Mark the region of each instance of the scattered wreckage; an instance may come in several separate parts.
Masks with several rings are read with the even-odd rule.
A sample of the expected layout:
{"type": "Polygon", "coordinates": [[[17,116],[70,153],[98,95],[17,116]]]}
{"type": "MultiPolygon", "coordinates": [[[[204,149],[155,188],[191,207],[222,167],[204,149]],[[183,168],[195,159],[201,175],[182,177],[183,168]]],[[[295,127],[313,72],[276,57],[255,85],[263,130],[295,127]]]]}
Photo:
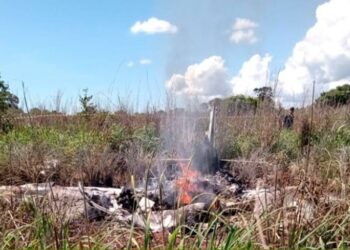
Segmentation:
{"type": "Polygon", "coordinates": [[[118,188],[86,187],[80,185],[76,187],[67,187],[57,186],[52,183],[30,184],[19,186],[6,186],[0,187],[0,198],[5,200],[20,199],[27,201],[35,199],[40,199],[50,206],[54,205],[57,210],[64,215],[65,220],[70,221],[86,218],[91,221],[96,220],[107,220],[112,218],[126,226],[150,230],[154,232],[160,232],[166,230],[171,231],[179,225],[185,225],[189,227],[194,227],[200,223],[207,223],[215,215],[220,214],[229,218],[239,213],[250,212],[259,217],[267,211],[272,211],[276,204],[281,204],[284,210],[297,212],[306,221],[312,221],[315,204],[296,195],[297,188],[291,187],[287,195],[281,196],[281,192],[277,190],[257,187],[256,189],[246,189],[239,183],[235,182],[231,175],[224,172],[219,172],[214,175],[196,177],[197,180],[188,186],[191,190],[184,196],[185,191],[181,185],[185,180],[168,180],[161,185],[144,188],[132,188],[128,187],[118,188]]]}
{"type": "Polygon", "coordinates": [[[209,130],[201,145],[197,147],[191,160],[183,162],[174,161],[170,164],[164,164],[164,171],[145,177],[142,183],[136,183],[132,179],[131,186],[118,188],[94,187],[87,187],[80,184],[76,187],[67,187],[57,186],[53,183],[27,184],[20,186],[6,186],[0,187],[0,198],[5,200],[18,199],[26,200],[35,199],[41,199],[50,205],[54,204],[67,221],[72,221],[84,217],[89,220],[104,220],[112,218],[127,225],[158,232],[165,230],[170,231],[179,225],[196,226],[196,224],[208,222],[213,215],[233,216],[238,213],[251,212],[257,219],[267,211],[272,211],[278,203],[280,208],[298,213],[302,220],[312,221],[315,204],[303,196],[299,196],[299,187],[291,187],[283,193],[275,187],[267,188],[257,184],[255,189],[249,189],[242,183],[228,170],[221,166],[214,145],[215,109],[211,109],[209,130]]]}

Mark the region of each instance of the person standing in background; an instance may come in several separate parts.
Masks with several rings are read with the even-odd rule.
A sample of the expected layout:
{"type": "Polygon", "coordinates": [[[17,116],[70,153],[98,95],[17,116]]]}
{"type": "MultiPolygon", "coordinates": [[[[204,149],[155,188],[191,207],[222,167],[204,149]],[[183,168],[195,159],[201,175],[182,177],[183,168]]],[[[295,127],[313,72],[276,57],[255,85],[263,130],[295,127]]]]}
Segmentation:
{"type": "Polygon", "coordinates": [[[293,127],[294,119],[294,109],[295,111],[294,107],[291,107],[290,110],[289,114],[284,117],[283,122],[283,128],[290,129],[294,128],[293,127]]]}

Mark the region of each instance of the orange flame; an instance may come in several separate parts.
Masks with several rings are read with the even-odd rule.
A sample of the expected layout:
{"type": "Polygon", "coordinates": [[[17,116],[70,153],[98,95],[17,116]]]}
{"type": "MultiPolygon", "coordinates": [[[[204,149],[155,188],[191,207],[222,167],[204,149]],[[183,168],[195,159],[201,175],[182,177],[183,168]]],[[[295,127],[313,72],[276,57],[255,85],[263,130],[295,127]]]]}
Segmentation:
{"type": "Polygon", "coordinates": [[[192,170],[191,170],[189,165],[181,164],[180,163],[180,167],[182,171],[182,176],[179,177],[176,182],[176,185],[179,191],[179,200],[180,204],[184,205],[188,205],[192,202],[192,198],[190,194],[190,192],[196,192],[197,188],[196,181],[199,175],[198,171],[192,170]]]}

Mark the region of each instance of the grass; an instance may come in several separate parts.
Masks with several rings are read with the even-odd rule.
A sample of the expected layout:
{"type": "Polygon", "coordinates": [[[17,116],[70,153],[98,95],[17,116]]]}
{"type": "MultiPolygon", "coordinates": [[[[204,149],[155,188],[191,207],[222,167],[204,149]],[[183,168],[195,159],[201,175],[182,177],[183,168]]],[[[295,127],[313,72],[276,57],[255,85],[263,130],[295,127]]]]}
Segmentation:
{"type": "MultiPolygon", "coordinates": [[[[258,178],[264,185],[278,188],[281,200],[288,196],[288,188],[292,186],[298,202],[293,209],[286,210],[277,199],[257,214],[252,203],[247,207],[236,206],[233,216],[226,216],[233,211],[211,211],[210,222],[190,228],[184,224],[174,228],[170,234],[157,233],[119,225],[112,217],[102,222],[64,221],[65,215],[54,209],[47,209],[46,201],[35,198],[29,201],[0,198],[1,211],[0,240],[1,249],[183,249],[256,249],[265,248],[288,249],[346,249],[350,246],[349,209],[350,124],[349,107],[327,108],[315,107],[314,124],[310,124],[308,108],[297,110],[294,130],[282,130],[280,124],[280,110],[257,110],[256,115],[244,116],[240,115],[226,116],[223,109],[218,118],[216,144],[221,157],[237,159],[230,167],[239,174],[250,188],[256,188],[258,178]],[[312,218],[303,218],[305,207],[304,200],[314,206],[312,218]],[[310,154],[306,153],[306,143],[310,143],[310,154]],[[332,201],[327,200],[328,194],[336,198],[332,201]]],[[[119,113],[115,115],[103,112],[88,116],[67,116],[37,117],[29,125],[26,119],[16,119],[14,128],[10,133],[0,134],[0,184],[18,184],[51,180],[61,185],[76,185],[80,179],[87,185],[116,186],[129,184],[132,174],[137,178],[142,178],[146,170],[157,165],[157,160],[162,157],[188,157],[192,146],[202,138],[207,122],[207,114],[187,116],[171,113],[166,117],[161,113],[138,114],[119,113]]]]}

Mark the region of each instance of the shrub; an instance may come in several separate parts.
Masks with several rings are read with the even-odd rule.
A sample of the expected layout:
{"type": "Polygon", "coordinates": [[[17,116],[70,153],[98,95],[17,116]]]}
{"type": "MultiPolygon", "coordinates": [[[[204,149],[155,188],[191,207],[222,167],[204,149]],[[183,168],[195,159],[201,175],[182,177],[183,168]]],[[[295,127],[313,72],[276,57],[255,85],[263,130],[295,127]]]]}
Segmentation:
{"type": "MultiPolygon", "coordinates": [[[[106,143],[104,137],[97,133],[79,128],[68,130],[60,130],[55,128],[41,127],[22,127],[11,131],[7,134],[0,134],[0,174],[3,178],[0,181],[5,183],[7,177],[18,180],[21,184],[22,180],[28,182],[45,181],[46,174],[41,174],[44,169],[44,172],[58,174],[58,169],[63,165],[72,176],[76,170],[70,166],[78,166],[73,161],[76,155],[86,148],[98,151],[102,150],[106,143]],[[50,161],[55,163],[56,167],[51,167],[50,161]]],[[[66,178],[61,178],[61,182],[66,182],[66,178]]]]}
{"type": "Polygon", "coordinates": [[[155,126],[149,125],[148,125],[134,131],[134,138],[138,140],[140,142],[143,149],[144,150],[149,153],[154,153],[156,152],[158,148],[160,143],[160,139],[157,134],[157,132],[155,126]]]}
{"type": "Polygon", "coordinates": [[[19,100],[17,96],[13,94],[9,91],[9,86],[2,80],[0,75],[0,131],[7,133],[13,129],[13,125],[10,119],[9,120],[11,112],[18,110],[18,106],[19,100]]]}
{"type": "Polygon", "coordinates": [[[296,132],[292,130],[282,130],[278,137],[276,141],[272,146],[271,151],[272,149],[272,153],[283,153],[287,158],[287,160],[293,160],[297,159],[299,155],[300,143],[300,138],[296,132]]]}
{"type": "Polygon", "coordinates": [[[338,87],[327,92],[323,92],[316,102],[327,105],[337,107],[335,106],[345,105],[349,103],[350,101],[350,85],[348,84],[344,84],[346,85],[338,86],[338,87]]]}
{"type": "Polygon", "coordinates": [[[156,128],[152,125],[148,125],[141,128],[130,129],[122,125],[118,124],[113,126],[111,134],[109,139],[110,147],[114,150],[120,151],[124,151],[128,148],[131,143],[136,143],[140,144],[142,148],[145,152],[154,153],[158,148],[160,141],[160,139],[157,134],[156,128]]]}
{"type": "Polygon", "coordinates": [[[242,114],[250,112],[255,112],[256,109],[258,104],[258,99],[253,97],[241,95],[236,95],[238,96],[232,96],[221,101],[222,110],[228,114],[226,115],[242,114]]]}
{"type": "Polygon", "coordinates": [[[226,158],[235,158],[240,157],[249,158],[249,157],[253,152],[259,148],[259,142],[257,138],[253,136],[247,135],[239,135],[236,137],[231,137],[225,144],[227,145],[224,145],[223,150],[221,154],[221,157],[226,158]]]}
{"type": "Polygon", "coordinates": [[[109,142],[110,146],[113,150],[122,151],[127,148],[127,146],[130,141],[132,137],[132,131],[128,130],[125,126],[118,124],[114,125],[113,125],[111,134],[109,138],[109,142]]]}
{"type": "Polygon", "coordinates": [[[315,149],[315,158],[318,162],[322,162],[326,163],[333,160],[333,155],[337,153],[341,149],[350,146],[350,127],[342,125],[337,128],[334,127],[330,129],[323,129],[316,132],[312,139],[312,143],[315,149]]]}

